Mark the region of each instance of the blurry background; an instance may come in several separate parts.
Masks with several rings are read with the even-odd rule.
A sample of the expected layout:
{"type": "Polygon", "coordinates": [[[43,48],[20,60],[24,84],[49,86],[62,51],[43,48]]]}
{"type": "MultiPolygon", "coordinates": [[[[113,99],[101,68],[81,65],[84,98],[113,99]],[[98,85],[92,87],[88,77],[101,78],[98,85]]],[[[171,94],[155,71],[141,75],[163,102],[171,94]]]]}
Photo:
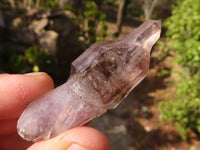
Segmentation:
{"type": "Polygon", "coordinates": [[[110,110],[104,115],[94,120],[91,125],[106,134],[111,142],[113,150],[196,150],[200,149],[199,136],[200,138],[200,0],[92,0],[0,0],[0,73],[22,73],[42,71],[46,72],[52,76],[57,86],[65,82],[69,74],[71,62],[76,58],[94,42],[102,40],[109,40],[122,38],[147,19],[154,19],[161,20],[163,24],[161,38],[153,48],[151,56],[151,61],[150,70],[147,78],[131,92],[131,94],[114,110],[110,110]]]}

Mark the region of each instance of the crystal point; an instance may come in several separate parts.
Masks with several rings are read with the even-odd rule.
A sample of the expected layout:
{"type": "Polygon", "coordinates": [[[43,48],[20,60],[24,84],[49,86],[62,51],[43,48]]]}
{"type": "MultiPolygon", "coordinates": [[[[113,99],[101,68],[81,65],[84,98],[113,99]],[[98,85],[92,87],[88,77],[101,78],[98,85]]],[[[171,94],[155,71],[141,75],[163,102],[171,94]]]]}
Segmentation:
{"type": "Polygon", "coordinates": [[[92,45],[80,56],[72,63],[71,72],[70,76],[67,82],[46,94],[35,101],[29,104],[20,117],[17,124],[17,127],[19,135],[26,140],[33,141],[51,138],[71,128],[82,125],[94,118],[104,113],[109,109],[115,108],[138,83],[144,79],[148,73],[150,57],[150,50],[160,36],[161,28],[161,24],[159,21],[150,20],[146,21],[123,39],[110,41],[103,41],[97,42],[92,45]]]}

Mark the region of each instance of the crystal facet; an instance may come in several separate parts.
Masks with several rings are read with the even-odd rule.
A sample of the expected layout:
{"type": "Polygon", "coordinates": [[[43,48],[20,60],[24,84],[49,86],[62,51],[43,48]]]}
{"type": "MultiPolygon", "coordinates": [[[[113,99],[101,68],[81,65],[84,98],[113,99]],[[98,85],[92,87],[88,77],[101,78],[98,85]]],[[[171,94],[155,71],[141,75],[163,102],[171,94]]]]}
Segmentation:
{"type": "Polygon", "coordinates": [[[115,108],[127,95],[148,73],[151,49],[160,36],[161,28],[161,24],[159,21],[150,20],[146,21],[123,39],[110,41],[104,41],[96,42],[91,46],[80,56],[72,63],[71,70],[71,75],[66,83],[49,92],[35,101],[29,104],[20,117],[17,124],[17,127],[19,135],[26,140],[33,141],[51,138],[71,128],[82,125],[94,118],[104,113],[109,109],[115,108]]]}

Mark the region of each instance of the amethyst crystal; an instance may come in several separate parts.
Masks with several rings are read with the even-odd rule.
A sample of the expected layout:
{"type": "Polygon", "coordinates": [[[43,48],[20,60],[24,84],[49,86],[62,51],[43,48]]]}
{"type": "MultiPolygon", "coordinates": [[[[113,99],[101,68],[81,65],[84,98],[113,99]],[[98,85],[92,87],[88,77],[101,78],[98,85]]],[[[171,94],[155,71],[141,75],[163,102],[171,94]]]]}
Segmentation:
{"type": "Polygon", "coordinates": [[[96,42],[91,46],[79,57],[72,63],[71,70],[71,75],[66,83],[49,92],[35,101],[29,104],[22,114],[18,121],[17,127],[19,135],[26,140],[32,141],[51,138],[71,128],[82,125],[94,118],[104,113],[109,109],[115,108],[127,95],[140,81],[144,79],[148,72],[150,57],[150,52],[152,47],[159,38],[161,30],[161,22],[150,20],[145,22],[124,38],[119,40],[96,42]]]}

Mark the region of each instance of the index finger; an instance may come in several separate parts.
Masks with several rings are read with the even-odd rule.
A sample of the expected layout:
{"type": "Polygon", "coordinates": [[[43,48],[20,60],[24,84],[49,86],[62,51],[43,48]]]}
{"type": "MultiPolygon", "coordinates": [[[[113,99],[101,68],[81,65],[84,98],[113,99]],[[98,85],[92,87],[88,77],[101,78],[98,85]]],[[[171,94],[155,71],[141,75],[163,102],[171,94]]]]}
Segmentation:
{"type": "Polygon", "coordinates": [[[22,112],[29,103],[44,94],[48,91],[54,88],[53,80],[45,73],[33,73],[29,74],[21,75],[16,75],[4,74],[0,75],[0,120],[9,119],[13,119],[19,117],[22,112]]]}

